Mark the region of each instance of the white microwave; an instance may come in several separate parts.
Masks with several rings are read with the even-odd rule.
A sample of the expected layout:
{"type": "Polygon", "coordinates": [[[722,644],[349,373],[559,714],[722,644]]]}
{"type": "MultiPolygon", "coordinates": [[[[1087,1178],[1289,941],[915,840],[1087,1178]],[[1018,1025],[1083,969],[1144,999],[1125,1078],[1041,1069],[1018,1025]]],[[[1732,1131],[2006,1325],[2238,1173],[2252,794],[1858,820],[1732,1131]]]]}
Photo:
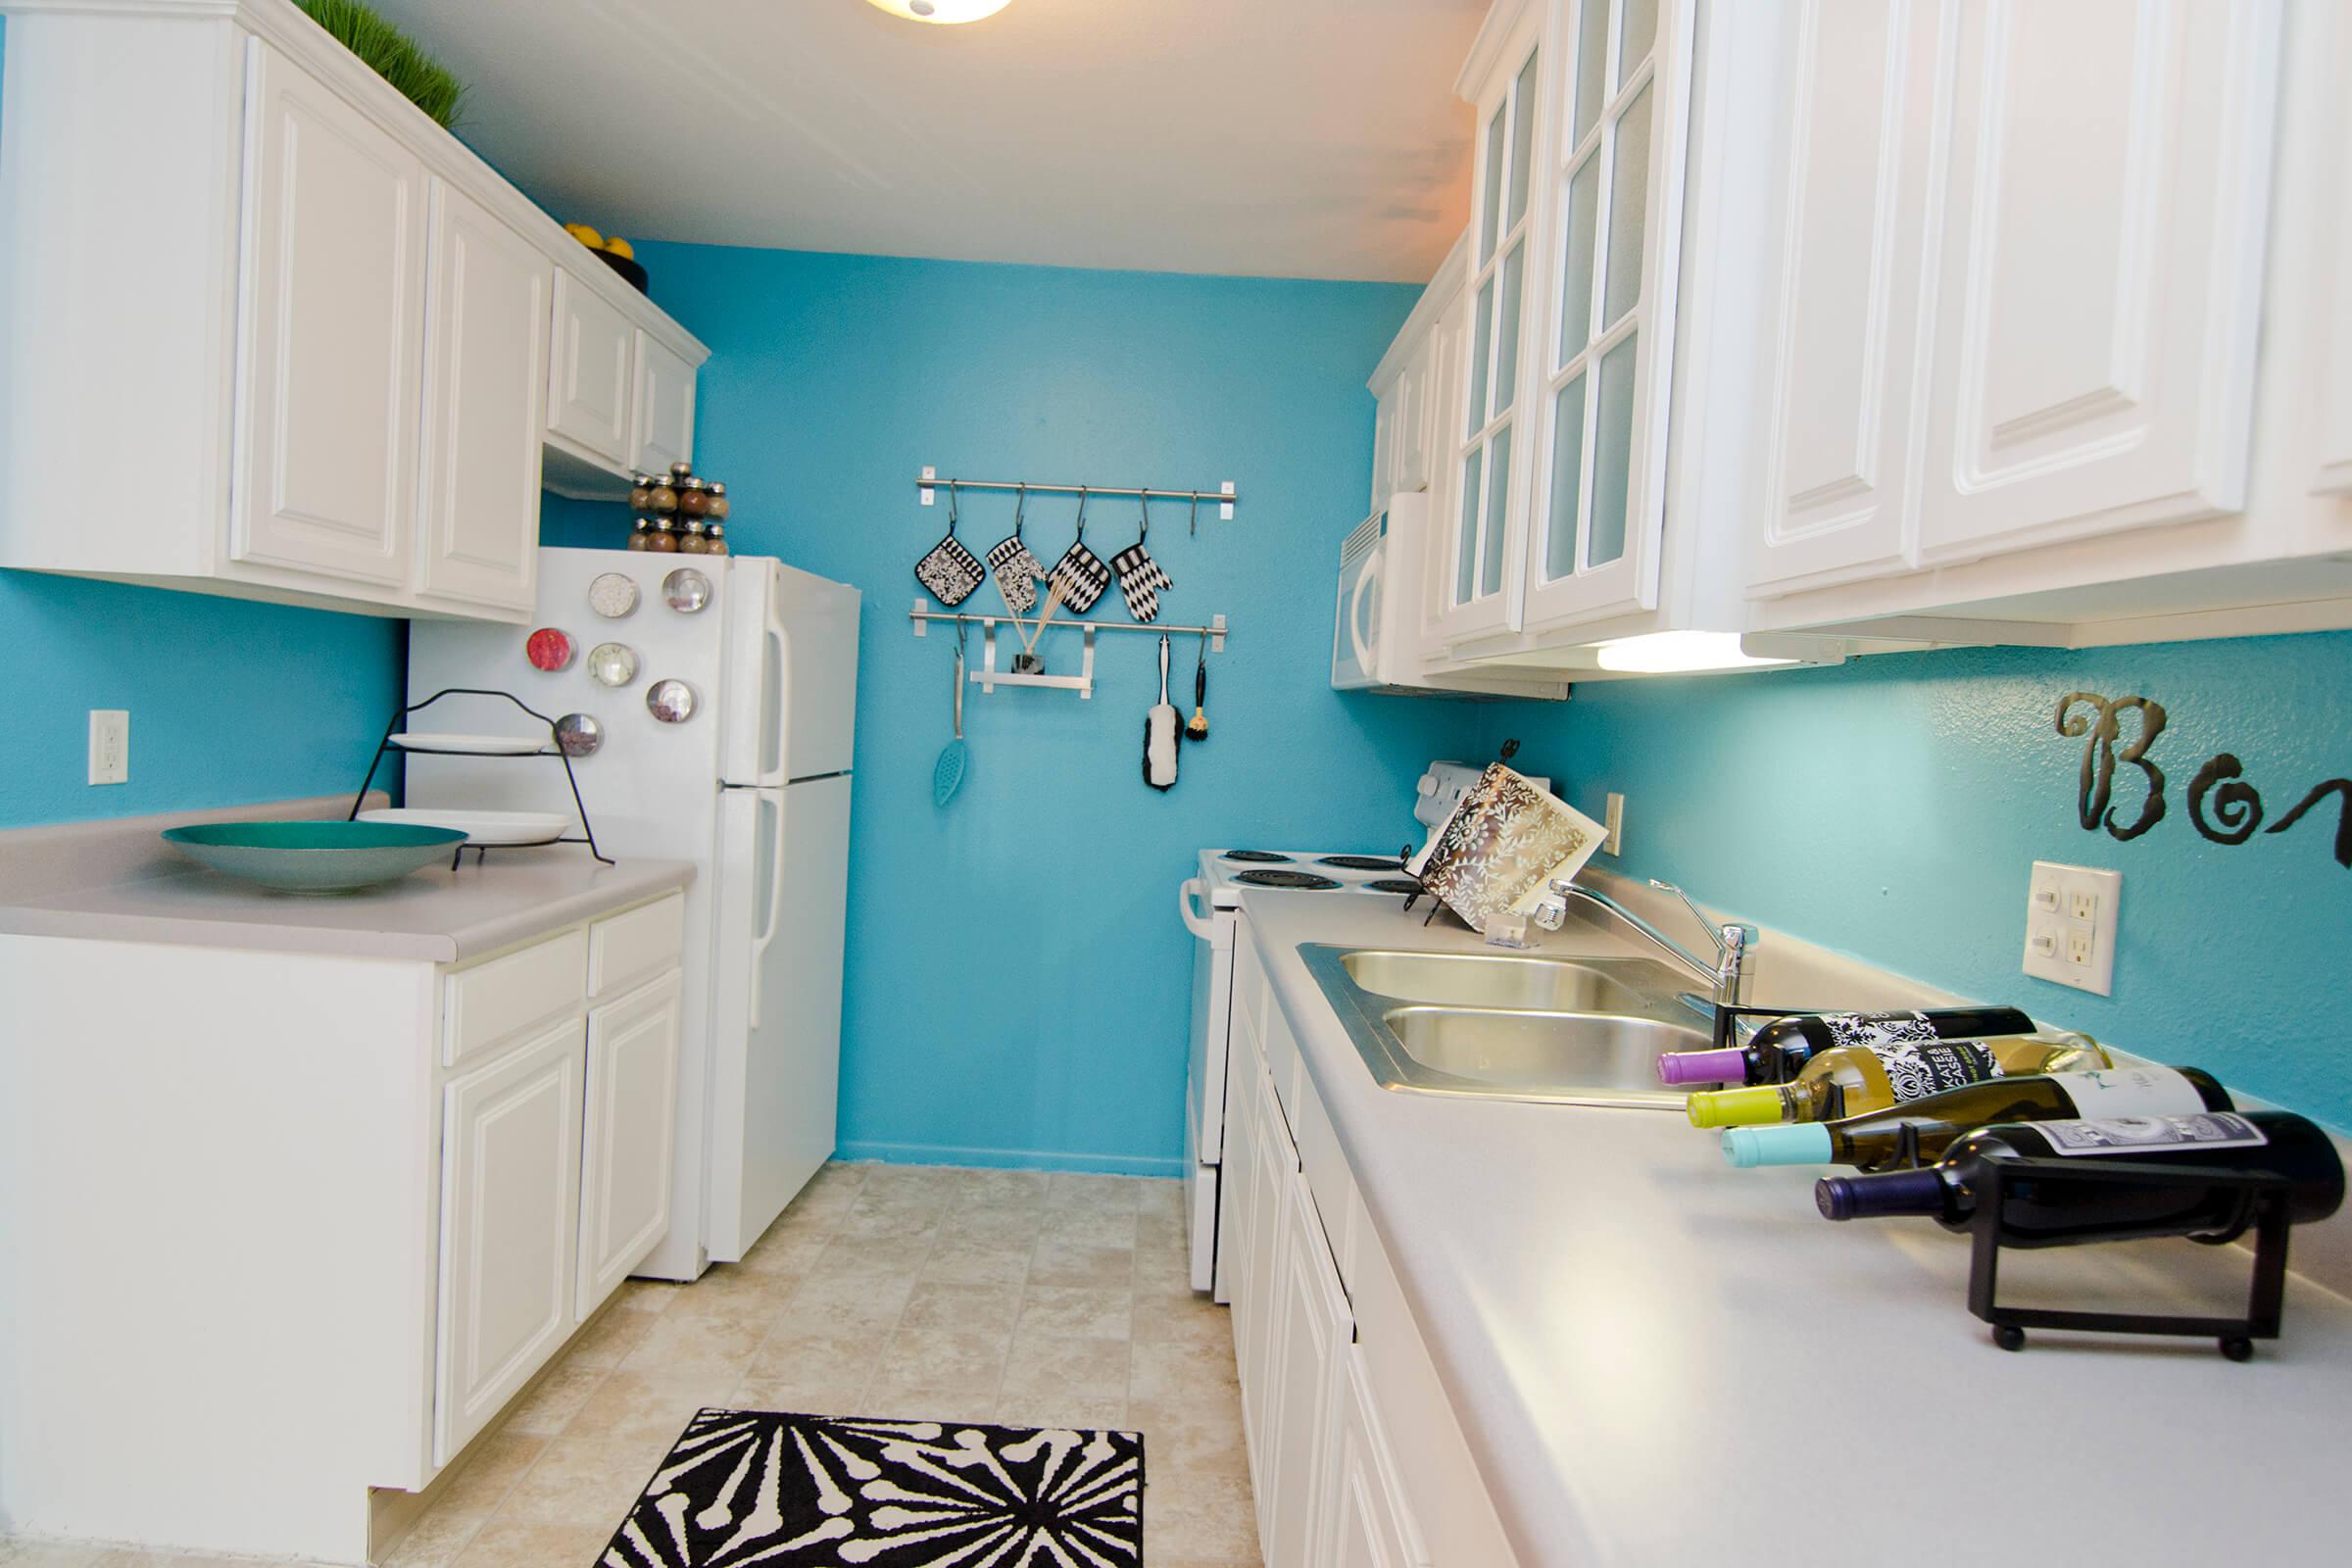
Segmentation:
{"type": "Polygon", "coordinates": [[[1518,675],[1434,674],[1427,672],[1418,614],[1430,514],[1430,493],[1414,490],[1392,495],[1387,508],[1368,516],[1348,535],[1341,552],[1333,639],[1332,687],[1342,690],[1379,690],[1397,694],[1453,695],[1483,694],[1557,699],[1567,695],[1565,683],[1518,675]]]}
{"type": "MultiPolygon", "coordinates": [[[[1341,552],[1332,662],[1332,684],[1335,689],[1362,689],[1379,685],[1379,648],[1382,635],[1383,563],[1390,518],[1388,511],[1370,514],[1348,535],[1341,552]]],[[[1391,505],[1424,500],[1418,495],[1398,495],[1391,505]]]]}

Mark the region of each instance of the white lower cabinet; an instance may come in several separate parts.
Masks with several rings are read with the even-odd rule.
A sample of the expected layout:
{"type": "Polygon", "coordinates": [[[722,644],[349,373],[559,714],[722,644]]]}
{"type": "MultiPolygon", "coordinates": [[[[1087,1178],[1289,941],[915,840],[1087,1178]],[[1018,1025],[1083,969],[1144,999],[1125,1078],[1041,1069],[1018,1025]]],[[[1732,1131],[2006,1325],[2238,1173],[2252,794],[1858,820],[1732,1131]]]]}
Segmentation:
{"type": "Polygon", "coordinates": [[[576,1016],[446,1087],[444,1095],[440,1296],[438,1311],[434,1454],[437,1465],[455,1454],[551,1356],[577,1325],[573,1302],[577,1240],[586,1026],[576,1016]]]}
{"type": "Polygon", "coordinates": [[[593,1010],[587,1020],[586,1118],[582,1166],[576,1320],[591,1317],[668,1227],[681,1027],[681,975],[673,968],[664,978],[593,1010]]]}
{"type": "Polygon", "coordinates": [[[1351,1333],[1348,1307],[1304,1180],[1293,1177],[1280,1197],[1281,1256],[1269,1322],[1262,1477],[1257,1487],[1261,1546],[1270,1568],[1286,1568],[1324,1560],[1325,1452],[1331,1438],[1331,1386],[1351,1333]]]}
{"type": "Polygon", "coordinates": [[[1321,1488],[1326,1506],[1312,1568],[1420,1568],[1429,1563],[1413,1521],[1403,1504],[1396,1468],[1361,1358],[1351,1344],[1342,1347],[1336,1358],[1327,1439],[1330,1460],[1321,1488]]]}

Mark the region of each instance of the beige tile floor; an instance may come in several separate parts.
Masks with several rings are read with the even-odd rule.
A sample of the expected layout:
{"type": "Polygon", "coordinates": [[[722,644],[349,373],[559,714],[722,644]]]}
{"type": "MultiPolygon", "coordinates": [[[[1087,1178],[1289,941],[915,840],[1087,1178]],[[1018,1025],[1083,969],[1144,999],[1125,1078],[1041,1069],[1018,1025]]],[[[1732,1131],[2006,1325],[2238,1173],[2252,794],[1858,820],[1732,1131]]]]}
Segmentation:
{"type": "MultiPolygon", "coordinates": [[[[385,1561],[386,1568],[588,1568],[689,1416],[703,1405],[1032,1425],[1104,1425],[1145,1433],[1147,1568],[1259,1568],[1228,1314],[1188,1289],[1178,1183],[1112,1176],[835,1163],[822,1172],[746,1259],[683,1288],[638,1282],[570,1348],[385,1561]]],[[[12,1568],[192,1568],[231,1559],[0,1541],[0,1563],[12,1568]]]]}

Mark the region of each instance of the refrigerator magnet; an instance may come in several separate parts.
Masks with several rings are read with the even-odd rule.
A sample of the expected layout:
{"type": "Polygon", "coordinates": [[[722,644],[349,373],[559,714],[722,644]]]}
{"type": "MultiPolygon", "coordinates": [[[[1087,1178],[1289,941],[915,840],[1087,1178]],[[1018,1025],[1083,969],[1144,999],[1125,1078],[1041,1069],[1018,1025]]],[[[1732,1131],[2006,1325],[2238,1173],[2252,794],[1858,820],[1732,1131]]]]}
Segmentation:
{"type": "Polygon", "coordinates": [[[552,627],[541,627],[530,633],[526,643],[526,657],[534,667],[545,672],[559,672],[568,667],[576,656],[576,642],[566,631],[552,627]]]}
{"type": "Polygon", "coordinates": [[[662,589],[668,607],[675,612],[686,613],[699,612],[709,604],[712,596],[712,586],[710,578],[697,568],[681,567],[670,572],[663,578],[662,589]]]}
{"type": "Polygon", "coordinates": [[[655,718],[666,723],[684,723],[692,717],[697,708],[697,695],[688,683],[673,678],[655,682],[647,691],[646,706],[655,718]]]}
{"type": "Polygon", "coordinates": [[[587,598],[590,608],[600,616],[611,619],[624,618],[635,612],[640,602],[640,587],[629,575],[617,572],[607,572],[596,576],[587,587],[587,598]]]}

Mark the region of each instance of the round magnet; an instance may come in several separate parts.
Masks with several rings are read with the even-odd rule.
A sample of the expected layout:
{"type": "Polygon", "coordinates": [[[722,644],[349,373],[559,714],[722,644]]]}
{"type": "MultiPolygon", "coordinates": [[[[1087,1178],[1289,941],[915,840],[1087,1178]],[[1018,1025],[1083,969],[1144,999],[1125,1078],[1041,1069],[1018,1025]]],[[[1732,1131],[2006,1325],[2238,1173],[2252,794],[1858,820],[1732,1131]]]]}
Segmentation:
{"type": "Polygon", "coordinates": [[[649,711],[659,720],[669,723],[682,723],[693,717],[697,705],[697,694],[688,683],[674,679],[665,679],[654,683],[647,692],[646,703],[649,711]]]}
{"type": "Polygon", "coordinates": [[[609,687],[623,687],[633,682],[638,673],[639,662],[635,651],[625,644],[608,642],[597,645],[589,651],[587,667],[592,679],[609,687]]]}
{"type": "Polygon", "coordinates": [[[587,591],[588,605],[598,614],[606,618],[625,618],[637,609],[640,601],[640,588],[636,581],[628,575],[616,572],[606,572],[592,579],[587,591]]]}
{"type": "Polygon", "coordinates": [[[708,605],[712,596],[712,586],[710,578],[697,568],[682,567],[671,571],[663,578],[662,587],[667,606],[677,612],[698,612],[708,605]]]}
{"type": "Polygon", "coordinates": [[[558,628],[543,627],[532,631],[526,642],[526,656],[533,666],[545,672],[562,671],[569,666],[576,656],[576,643],[569,633],[558,628]]]}
{"type": "Polygon", "coordinates": [[[584,757],[592,755],[600,749],[604,740],[603,725],[593,715],[583,712],[573,712],[562,716],[554,727],[559,745],[567,756],[584,757]]]}

